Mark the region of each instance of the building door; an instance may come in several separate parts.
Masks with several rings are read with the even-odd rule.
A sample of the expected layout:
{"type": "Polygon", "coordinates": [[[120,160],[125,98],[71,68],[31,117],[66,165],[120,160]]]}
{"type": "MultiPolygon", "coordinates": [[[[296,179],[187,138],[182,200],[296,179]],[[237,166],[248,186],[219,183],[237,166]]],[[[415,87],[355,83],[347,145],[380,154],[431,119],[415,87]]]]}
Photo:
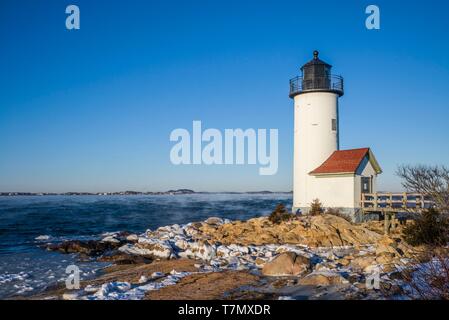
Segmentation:
{"type": "Polygon", "coordinates": [[[361,177],[361,189],[362,193],[371,193],[372,191],[372,178],[370,177],[361,177]]]}

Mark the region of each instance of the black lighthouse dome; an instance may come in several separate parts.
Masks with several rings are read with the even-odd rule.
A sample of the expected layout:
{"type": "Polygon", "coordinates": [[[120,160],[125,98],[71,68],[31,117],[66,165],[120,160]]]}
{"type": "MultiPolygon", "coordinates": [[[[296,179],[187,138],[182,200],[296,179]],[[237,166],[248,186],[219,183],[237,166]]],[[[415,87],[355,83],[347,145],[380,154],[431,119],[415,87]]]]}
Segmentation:
{"type": "Polygon", "coordinates": [[[313,59],[305,64],[301,68],[302,76],[296,77],[290,80],[290,97],[292,98],[297,95],[309,92],[331,92],[336,93],[340,96],[344,95],[343,88],[343,78],[340,76],[332,75],[331,72],[332,66],[329,64],[319,59],[319,52],[315,50],[313,53],[313,59]]]}

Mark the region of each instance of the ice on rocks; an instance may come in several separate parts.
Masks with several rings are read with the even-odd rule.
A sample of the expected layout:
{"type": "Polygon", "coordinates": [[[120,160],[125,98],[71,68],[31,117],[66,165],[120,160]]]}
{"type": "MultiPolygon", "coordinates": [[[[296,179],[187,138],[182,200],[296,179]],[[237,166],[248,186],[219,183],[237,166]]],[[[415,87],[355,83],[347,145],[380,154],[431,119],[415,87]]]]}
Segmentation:
{"type": "Polygon", "coordinates": [[[77,293],[65,293],[62,295],[62,299],[65,300],[77,300],[79,298],[79,294],[77,293]]]}
{"type": "Polygon", "coordinates": [[[145,255],[152,256],[157,258],[168,259],[174,257],[174,250],[169,240],[163,240],[155,238],[148,238],[140,237],[137,244],[133,246],[145,251],[145,255]]]}
{"type": "Polygon", "coordinates": [[[100,300],[119,299],[123,296],[125,292],[131,289],[131,284],[127,282],[109,282],[111,283],[106,283],[102,285],[100,289],[96,292],[94,293],[92,297],[100,300]]]}
{"type": "Polygon", "coordinates": [[[116,243],[120,243],[120,241],[119,240],[114,237],[116,236],[111,235],[109,236],[104,237],[101,241],[104,242],[116,243]]]}
{"type": "Polygon", "coordinates": [[[35,240],[40,241],[45,241],[50,239],[52,237],[48,235],[41,235],[37,237],[36,236],[35,240]]]}
{"type": "Polygon", "coordinates": [[[128,235],[126,238],[127,241],[131,241],[135,242],[133,241],[138,241],[139,237],[139,236],[135,234],[130,234],[132,235],[128,235]]]}
{"type": "Polygon", "coordinates": [[[151,279],[157,279],[165,276],[165,274],[161,272],[153,272],[151,275],[151,279]]]}
{"type": "MultiPolygon", "coordinates": [[[[198,236],[201,226],[206,224],[217,225],[230,222],[225,219],[217,218],[209,218],[204,223],[190,223],[182,225],[177,224],[158,228],[154,231],[149,230],[137,238],[137,243],[124,245],[118,250],[131,254],[149,256],[167,259],[172,258],[186,258],[200,260],[195,266],[199,272],[205,272],[229,270],[254,270],[262,268],[266,263],[272,260],[278,255],[284,252],[293,252],[299,255],[309,258],[314,267],[314,272],[322,274],[351,274],[353,270],[351,265],[344,266],[337,261],[348,255],[357,256],[371,254],[376,250],[373,246],[363,246],[357,249],[351,246],[311,248],[305,245],[284,244],[248,245],[212,243],[198,236]]],[[[128,290],[124,293],[116,288],[109,294],[104,293],[101,297],[112,298],[125,294],[129,299],[143,297],[148,290],[157,290],[164,286],[176,283],[186,273],[178,273],[174,272],[168,275],[164,274],[154,274],[139,285],[128,290]]]]}
{"type": "MultiPolygon", "coordinates": [[[[203,266],[201,270],[218,269],[232,269],[236,270],[260,268],[268,261],[272,260],[276,256],[281,253],[291,251],[317,261],[326,260],[331,260],[335,258],[331,248],[320,250],[312,250],[304,245],[288,245],[270,244],[257,246],[252,244],[248,246],[235,244],[226,245],[220,244],[212,244],[202,240],[197,240],[196,236],[202,223],[189,223],[182,225],[177,224],[158,228],[154,231],[148,230],[143,236],[139,237],[136,244],[128,244],[123,246],[118,250],[131,254],[150,256],[167,259],[176,257],[194,259],[205,261],[211,268],[203,266]]],[[[230,222],[228,219],[214,218],[207,219],[204,223],[217,225],[230,222]]]]}
{"type": "Polygon", "coordinates": [[[182,243],[183,248],[184,246],[183,252],[178,253],[179,256],[184,258],[199,259],[209,261],[216,256],[216,245],[209,245],[208,243],[200,241],[198,242],[192,242],[194,241],[188,242],[186,241],[182,243]]]}
{"type": "Polygon", "coordinates": [[[84,289],[84,291],[88,293],[92,293],[97,292],[100,288],[95,286],[89,285],[87,285],[84,289]]]}
{"type": "Polygon", "coordinates": [[[148,278],[146,276],[142,275],[139,279],[138,282],[141,284],[148,282],[148,278]]]}
{"type": "Polygon", "coordinates": [[[179,280],[193,273],[188,272],[179,272],[172,270],[169,275],[164,278],[160,281],[151,281],[143,285],[138,285],[133,287],[130,283],[126,282],[113,282],[107,283],[102,285],[100,289],[92,295],[86,297],[87,299],[92,300],[139,300],[144,298],[146,292],[154,290],[158,290],[164,287],[176,284],[179,280]]]}
{"type": "Polygon", "coordinates": [[[294,300],[292,297],[288,296],[279,296],[278,300],[294,300]]]}

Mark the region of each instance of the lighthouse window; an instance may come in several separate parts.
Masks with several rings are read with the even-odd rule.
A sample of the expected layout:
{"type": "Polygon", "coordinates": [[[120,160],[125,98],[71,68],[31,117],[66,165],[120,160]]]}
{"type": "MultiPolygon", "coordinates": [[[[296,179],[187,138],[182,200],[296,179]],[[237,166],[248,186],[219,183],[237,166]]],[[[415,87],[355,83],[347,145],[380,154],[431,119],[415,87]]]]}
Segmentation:
{"type": "Polygon", "coordinates": [[[333,131],[336,131],[337,129],[337,123],[336,119],[332,119],[331,126],[333,131]]]}

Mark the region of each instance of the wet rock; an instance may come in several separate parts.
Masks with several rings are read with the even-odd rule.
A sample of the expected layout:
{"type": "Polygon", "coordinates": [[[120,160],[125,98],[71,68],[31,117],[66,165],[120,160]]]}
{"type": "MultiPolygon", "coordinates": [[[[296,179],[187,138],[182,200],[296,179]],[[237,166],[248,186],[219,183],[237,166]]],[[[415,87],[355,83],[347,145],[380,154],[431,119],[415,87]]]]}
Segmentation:
{"type": "Polygon", "coordinates": [[[297,254],[293,252],[287,252],[279,255],[275,257],[272,261],[265,264],[262,270],[262,274],[269,276],[281,276],[298,275],[306,272],[310,270],[311,266],[310,259],[306,257],[297,254]]]}
{"type": "Polygon", "coordinates": [[[98,258],[97,260],[101,262],[110,262],[114,263],[118,265],[142,264],[146,264],[151,262],[152,260],[147,258],[143,256],[127,254],[119,251],[114,251],[113,253],[104,255],[98,258]]]}
{"type": "Polygon", "coordinates": [[[56,244],[50,244],[45,246],[47,250],[54,251],[58,251],[64,253],[76,253],[85,255],[90,257],[93,256],[99,256],[109,251],[117,249],[121,244],[120,242],[116,243],[112,242],[105,242],[93,240],[86,241],[74,240],[66,241],[56,244]]]}

